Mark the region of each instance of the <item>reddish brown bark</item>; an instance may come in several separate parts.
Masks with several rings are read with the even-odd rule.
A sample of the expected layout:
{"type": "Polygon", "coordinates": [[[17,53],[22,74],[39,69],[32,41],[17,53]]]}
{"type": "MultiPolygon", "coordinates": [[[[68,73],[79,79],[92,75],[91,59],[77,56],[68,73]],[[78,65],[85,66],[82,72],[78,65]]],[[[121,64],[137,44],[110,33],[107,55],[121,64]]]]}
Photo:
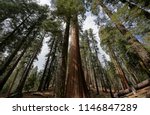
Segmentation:
{"type": "Polygon", "coordinates": [[[114,64],[116,71],[116,72],[120,78],[122,84],[124,89],[130,88],[129,87],[128,81],[123,70],[119,62],[118,61],[118,60],[113,50],[112,49],[111,45],[108,46],[109,50],[109,53],[113,63],[114,63],[114,64]]]}
{"type": "Polygon", "coordinates": [[[75,98],[88,97],[87,87],[85,81],[84,74],[82,68],[80,52],[79,43],[79,31],[78,20],[77,15],[75,15],[72,21],[71,39],[70,48],[69,57],[68,72],[67,76],[66,93],[66,97],[71,98],[75,98]]]}

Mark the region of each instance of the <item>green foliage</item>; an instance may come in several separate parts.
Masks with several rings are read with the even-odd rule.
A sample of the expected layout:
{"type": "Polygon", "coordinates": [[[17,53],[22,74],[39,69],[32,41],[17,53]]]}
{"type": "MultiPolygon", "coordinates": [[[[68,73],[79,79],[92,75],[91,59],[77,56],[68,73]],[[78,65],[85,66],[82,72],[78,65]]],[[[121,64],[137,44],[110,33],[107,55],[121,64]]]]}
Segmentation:
{"type": "Polygon", "coordinates": [[[113,27],[110,25],[105,25],[107,26],[103,26],[99,31],[99,35],[100,41],[102,48],[107,51],[107,46],[111,45],[114,46],[119,45],[119,41],[125,41],[123,39],[124,37],[119,31],[117,28],[113,27]]]}
{"type": "MultiPolygon", "coordinates": [[[[86,17],[85,13],[90,11],[98,17],[96,21],[98,25],[104,25],[100,27],[99,34],[101,46],[106,52],[111,53],[110,48],[116,56],[117,61],[122,67],[128,79],[132,77],[132,73],[138,78],[142,81],[147,78],[147,74],[145,70],[142,66],[141,61],[135,52],[132,48],[127,42],[126,38],[132,35],[140,35],[144,40],[143,45],[150,51],[150,25],[150,21],[145,14],[145,10],[149,8],[150,0],[132,0],[134,5],[130,3],[130,0],[51,0],[53,8],[51,10],[48,5],[43,6],[39,5],[36,0],[0,0],[0,65],[0,69],[15,50],[16,52],[7,66],[6,70],[1,77],[0,81],[5,74],[12,68],[14,63],[20,55],[22,51],[26,48],[25,52],[12,72],[9,79],[6,83],[2,91],[4,93],[6,93],[10,86],[9,85],[12,81],[16,72],[14,71],[19,69],[18,76],[15,82],[13,87],[13,91],[17,87],[18,83],[28,67],[27,63],[28,64],[35,51],[39,51],[38,52],[33,61],[38,58],[37,57],[41,50],[43,41],[45,37],[50,38],[47,43],[49,48],[48,56],[50,56],[46,72],[47,78],[55,80],[54,76],[58,76],[60,69],[61,55],[64,32],[64,25],[68,20],[74,22],[74,17],[78,17],[79,21],[80,29],[82,32],[83,20],[86,17]],[[124,25],[125,29],[130,32],[125,32],[125,36],[122,35],[116,26],[117,25],[124,25]],[[101,11],[102,9],[108,13],[110,13],[109,19],[105,12],[101,11]],[[18,45],[23,39],[24,41],[18,49],[18,45]],[[104,3],[101,5],[104,7],[100,7],[100,3],[104,3]]],[[[81,55],[84,69],[91,72],[89,76],[93,79],[93,73],[95,72],[98,80],[102,80],[99,82],[103,82],[107,89],[109,85],[108,80],[113,87],[117,89],[121,87],[120,82],[117,75],[115,65],[111,62],[104,60],[105,65],[104,69],[99,59],[99,53],[98,44],[97,40],[96,35],[92,29],[90,29],[80,33],[81,40],[80,38],[81,55]]],[[[32,68],[34,64],[32,62],[29,74],[25,76],[27,79],[24,88],[25,91],[31,91],[36,90],[39,83],[39,79],[41,78],[43,71],[38,72],[38,67],[32,68]]]]}
{"type": "Polygon", "coordinates": [[[38,79],[37,76],[38,70],[37,72],[38,68],[36,67],[34,68],[33,68],[28,78],[24,87],[24,90],[28,92],[32,90],[33,90],[37,89],[35,87],[35,85],[38,80],[36,79],[38,79]]]}
{"type": "Polygon", "coordinates": [[[58,15],[62,16],[66,15],[65,16],[75,15],[73,14],[79,14],[85,12],[84,3],[83,5],[84,0],[57,0],[53,2],[55,7],[57,10],[58,11],[56,11],[58,15]]]}

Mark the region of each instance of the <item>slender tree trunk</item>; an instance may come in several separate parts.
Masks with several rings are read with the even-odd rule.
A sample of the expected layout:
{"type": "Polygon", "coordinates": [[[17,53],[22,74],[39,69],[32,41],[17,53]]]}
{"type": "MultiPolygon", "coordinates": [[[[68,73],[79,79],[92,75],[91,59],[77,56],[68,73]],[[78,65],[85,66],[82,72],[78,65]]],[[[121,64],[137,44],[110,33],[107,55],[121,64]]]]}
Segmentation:
{"type": "Polygon", "coordinates": [[[69,57],[68,73],[67,77],[66,92],[66,97],[71,98],[75,97],[77,98],[84,97],[88,97],[87,87],[85,81],[84,74],[82,69],[81,60],[79,44],[79,30],[78,19],[77,15],[74,15],[72,24],[71,42],[69,57]]]}
{"type": "MultiPolygon", "coordinates": [[[[125,59],[121,58],[121,59],[125,64],[125,68],[131,78],[133,78],[136,84],[140,83],[139,82],[139,81],[138,77],[133,73],[135,72],[131,71],[132,67],[128,64],[127,64],[125,59]]],[[[133,67],[133,69],[134,69],[134,68],[133,67]]]]}
{"type": "MultiPolygon", "coordinates": [[[[97,63],[98,67],[98,71],[99,71],[101,76],[100,77],[102,86],[103,86],[105,92],[107,92],[107,85],[108,83],[106,81],[107,78],[105,77],[107,77],[104,72],[100,61],[98,57],[97,47],[96,44],[93,43],[95,56],[98,64],[97,63]]],[[[91,37],[92,41],[95,41],[94,37],[91,37]]],[[[94,68],[94,65],[93,66],[94,68]]]]}
{"type": "MultiPolygon", "coordinates": [[[[90,69],[92,70],[90,72],[93,73],[93,75],[87,77],[90,77],[89,79],[91,80],[91,83],[90,84],[92,83],[92,88],[93,86],[96,87],[96,90],[97,90],[97,94],[99,94],[99,88],[98,88],[98,83],[97,83],[97,74],[96,74],[96,71],[93,63],[93,59],[92,59],[92,51],[90,46],[90,41],[89,41],[89,38],[87,38],[87,44],[89,49],[88,50],[89,50],[90,54],[89,54],[89,58],[91,62],[89,64],[91,68],[90,69]],[[95,76],[93,77],[94,80],[92,81],[92,76],[95,76]],[[95,86],[93,85],[93,83],[95,83],[95,86]]],[[[101,85],[103,86],[103,83],[101,82],[102,83],[101,85]]],[[[101,80],[101,81],[103,81],[101,80]]],[[[93,39],[92,39],[93,40],[93,39]]],[[[85,50],[86,50],[86,49],[85,50]]],[[[100,78],[101,79],[101,78],[100,78]]]]}
{"type": "Polygon", "coordinates": [[[32,56],[28,62],[23,74],[19,83],[14,93],[11,94],[10,97],[22,97],[22,91],[26,81],[29,73],[33,64],[34,61],[37,56],[38,53],[40,48],[41,48],[43,41],[44,38],[43,37],[40,43],[39,44],[39,48],[38,46],[35,52],[34,52],[32,56]]]}
{"type": "Polygon", "coordinates": [[[26,67],[22,77],[15,91],[11,96],[12,97],[22,97],[22,91],[25,84],[25,82],[31,69],[33,62],[37,55],[37,52],[39,51],[36,51],[31,58],[28,63],[26,67]],[[13,96],[13,94],[14,94],[14,95],[13,96]]]}
{"type": "Polygon", "coordinates": [[[83,46],[83,51],[84,55],[83,56],[84,67],[84,71],[85,75],[84,73],[85,77],[85,80],[87,84],[88,90],[90,90],[90,78],[91,76],[89,74],[88,62],[87,53],[86,53],[88,49],[83,46]]]}
{"type": "Polygon", "coordinates": [[[48,65],[50,60],[51,54],[54,46],[55,38],[52,42],[49,54],[48,53],[48,57],[45,65],[44,71],[42,77],[40,81],[40,84],[38,88],[38,91],[42,91],[44,89],[42,89],[44,86],[44,82],[46,78],[48,67],[48,65]]]}
{"type": "Polygon", "coordinates": [[[21,59],[26,51],[27,48],[25,48],[17,59],[13,65],[7,73],[3,78],[4,79],[0,80],[0,92],[11,75],[15,68],[18,64],[21,59]]]}
{"type": "Polygon", "coordinates": [[[65,82],[66,78],[67,66],[67,61],[68,53],[69,37],[70,23],[70,15],[68,18],[67,16],[66,27],[63,40],[62,52],[61,56],[62,54],[62,60],[61,64],[60,77],[58,77],[57,81],[60,81],[58,82],[57,82],[56,97],[64,97],[65,95],[65,82]]]}
{"type": "Polygon", "coordinates": [[[13,34],[14,36],[14,34],[26,21],[31,15],[31,14],[27,16],[15,29],[5,38],[4,39],[4,40],[0,42],[0,52],[2,52],[5,46],[8,45],[8,41],[11,37],[13,34]]]}
{"type": "Polygon", "coordinates": [[[10,53],[10,55],[6,60],[2,66],[0,68],[0,77],[4,72],[5,74],[5,72],[7,68],[14,58],[15,56],[21,48],[26,41],[29,35],[30,35],[36,24],[34,23],[35,24],[30,27],[29,31],[25,37],[21,39],[21,40],[18,44],[16,48],[12,53],[11,55],[10,53]]]}
{"type": "Polygon", "coordinates": [[[114,63],[116,70],[116,71],[119,76],[121,81],[124,88],[125,89],[129,88],[129,86],[128,81],[122,68],[119,62],[118,61],[118,60],[113,50],[112,51],[112,46],[111,48],[110,43],[108,47],[109,49],[109,53],[113,63],[114,63]]]}
{"type": "Polygon", "coordinates": [[[49,84],[48,84],[50,81],[52,77],[51,73],[52,67],[54,61],[56,56],[55,55],[55,50],[54,53],[50,63],[49,64],[48,72],[46,76],[45,75],[46,78],[43,85],[43,90],[46,90],[47,86],[49,86],[49,84]]]}
{"type": "Polygon", "coordinates": [[[19,69],[17,67],[16,73],[12,82],[7,93],[7,97],[9,97],[14,84],[17,78],[19,71],[19,69]]]}
{"type": "Polygon", "coordinates": [[[99,90],[97,80],[97,76],[94,68],[93,67],[94,73],[94,77],[96,89],[97,95],[99,95],[99,90]]]}
{"type": "Polygon", "coordinates": [[[30,43],[29,43],[25,46],[23,50],[19,56],[15,61],[15,62],[10,69],[9,71],[8,69],[8,73],[7,71],[6,76],[5,74],[2,80],[0,80],[0,91],[1,91],[3,87],[11,75],[18,64],[21,59],[28,48],[33,41],[34,39],[34,37],[30,39],[30,43]]]}
{"type": "Polygon", "coordinates": [[[42,90],[46,90],[46,86],[47,86],[49,81],[47,80],[51,80],[51,76],[52,78],[51,73],[51,68],[55,59],[56,55],[54,54],[56,54],[56,50],[58,45],[58,40],[56,40],[54,46],[54,48],[50,51],[50,55],[52,55],[51,60],[49,62],[47,69],[47,73],[45,74],[45,78],[43,82],[42,89],[42,90]]]}
{"type": "Polygon", "coordinates": [[[100,5],[109,17],[115,24],[118,29],[127,39],[128,44],[130,44],[133,49],[134,49],[135,53],[139,56],[146,66],[149,71],[150,69],[150,55],[149,51],[146,50],[140,42],[138,42],[138,40],[132,35],[130,31],[127,30],[123,24],[122,25],[120,21],[115,19],[115,20],[111,17],[113,16],[112,12],[102,3],[103,2],[99,0],[99,3],[100,5]]]}
{"type": "Polygon", "coordinates": [[[22,95],[22,91],[25,84],[25,82],[31,69],[33,62],[37,55],[38,51],[36,51],[32,57],[29,61],[29,62],[24,72],[22,77],[16,90],[18,93],[19,91],[19,95],[21,93],[22,95]]]}
{"type": "Polygon", "coordinates": [[[0,77],[4,72],[5,74],[6,69],[8,66],[12,61],[17,53],[18,52],[25,41],[25,39],[22,39],[19,44],[18,44],[16,48],[12,53],[6,60],[2,66],[0,68],[0,77]]]}
{"type": "Polygon", "coordinates": [[[46,74],[47,67],[50,59],[50,53],[49,53],[45,66],[42,77],[40,80],[40,85],[39,83],[38,91],[42,91],[43,90],[42,87],[44,83],[44,79],[46,74]]]}

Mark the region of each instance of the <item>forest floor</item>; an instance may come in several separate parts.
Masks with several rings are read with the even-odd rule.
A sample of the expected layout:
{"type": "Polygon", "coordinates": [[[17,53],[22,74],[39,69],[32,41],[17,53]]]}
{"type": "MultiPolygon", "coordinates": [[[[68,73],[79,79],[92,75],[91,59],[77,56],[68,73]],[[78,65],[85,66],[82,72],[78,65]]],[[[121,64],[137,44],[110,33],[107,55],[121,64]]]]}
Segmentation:
{"type": "MultiPolygon", "coordinates": [[[[52,98],[56,97],[54,95],[54,90],[52,89],[48,89],[50,90],[40,92],[36,91],[30,92],[24,92],[23,94],[23,98],[52,98]]],[[[144,98],[149,97],[150,99],[150,86],[146,86],[148,87],[145,87],[139,90],[137,90],[135,94],[132,92],[125,95],[120,98],[144,98]]],[[[109,92],[104,92],[100,91],[99,94],[95,91],[97,90],[94,90],[94,89],[90,91],[90,95],[91,93],[90,97],[95,98],[109,98],[111,97],[109,92]]],[[[0,95],[0,99],[1,98],[7,97],[4,95],[0,95]]]]}
{"type": "Polygon", "coordinates": [[[23,94],[23,98],[54,98],[54,91],[51,87],[49,90],[45,91],[41,91],[37,92],[39,91],[30,92],[26,92],[23,94]]]}
{"type": "MultiPolygon", "coordinates": [[[[120,98],[143,98],[150,97],[150,86],[148,86],[139,90],[137,90],[135,94],[132,92],[127,94],[120,98]]],[[[34,92],[24,93],[24,96],[22,97],[27,98],[54,98],[54,91],[52,90],[47,90],[49,91],[38,92],[34,92]]],[[[111,97],[109,92],[102,92],[100,91],[98,95],[96,91],[97,90],[91,90],[93,91],[89,91],[91,92],[89,93],[93,95],[89,95],[93,98],[109,98],[111,97]]]]}
{"type": "Polygon", "coordinates": [[[122,97],[129,98],[150,98],[150,86],[146,86],[148,87],[145,87],[139,90],[137,90],[135,94],[133,92],[129,93],[122,97]]]}
{"type": "MultiPolygon", "coordinates": [[[[150,86],[148,86],[139,90],[137,90],[135,94],[132,92],[127,94],[120,98],[146,98],[147,96],[150,97],[150,86]]],[[[54,91],[52,90],[47,90],[49,91],[37,92],[24,93],[24,96],[22,97],[27,98],[53,98],[54,96],[54,91]]],[[[102,92],[100,91],[98,95],[96,91],[97,90],[91,90],[93,91],[89,91],[91,92],[89,93],[93,95],[89,95],[93,98],[109,98],[111,97],[109,92],[102,92]]]]}

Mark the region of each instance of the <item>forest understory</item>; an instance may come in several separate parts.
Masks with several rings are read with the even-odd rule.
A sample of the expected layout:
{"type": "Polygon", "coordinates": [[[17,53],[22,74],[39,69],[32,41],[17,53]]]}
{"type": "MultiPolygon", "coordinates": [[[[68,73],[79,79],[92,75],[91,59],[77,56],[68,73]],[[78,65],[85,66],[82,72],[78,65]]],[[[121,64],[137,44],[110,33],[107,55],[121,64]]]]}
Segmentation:
{"type": "MultiPolygon", "coordinates": [[[[51,89],[49,89],[49,90],[41,92],[34,91],[30,92],[24,92],[22,98],[55,98],[54,93],[55,92],[51,89]]],[[[150,86],[146,86],[148,87],[145,87],[136,91],[136,93],[134,93],[132,92],[122,96],[119,98],[150,98],[150,86]]],[[[90,98],[112,98],[109,92],[102,92],[101,90],[101,94],[97,94],[96,90],[92,90],[90,91],[91,95],[90,98]]],[[[4,94],[0,94],[0,98],[4,98],[8,96],[4,94]]]]}
{"type": "Polygon", "coordinates": [[[47,4],[43,5],[36,0],[0,0],[0,97],[5,98],[149,98],[150,96],[150,0],[48,0],[47,4]]]}
{"type": "MultiPolygon", "coordinates": [[[[114,97],[113,98],[150,98],[150,81],[149,84],[145,85],[142,86],[142,87],[135,91],[136,90],[132,91],[132,90],[129,92],[122,94],[124,95],[117,96],[115,97],[115,91],[112,90],[112,93],[114,93],[114,97]]],[[[44,91],[36,91],[24,92],[21,98],[55,98],[55,92],[54,88],[49,88],[48,90],[44,91]]],[[[89,90],[90,96],[90,98],[112,98],[111,94],[109,90],[107,88],[107,91],[99,90],[99,92],[96,91],[96,88],[92,88],[89,90]]],[[[0,98],[4,98],[8,96],[7,94],[0,94],[0,98]]],[[[123,89],[122,91],[124,91],[123,89]]]]}

